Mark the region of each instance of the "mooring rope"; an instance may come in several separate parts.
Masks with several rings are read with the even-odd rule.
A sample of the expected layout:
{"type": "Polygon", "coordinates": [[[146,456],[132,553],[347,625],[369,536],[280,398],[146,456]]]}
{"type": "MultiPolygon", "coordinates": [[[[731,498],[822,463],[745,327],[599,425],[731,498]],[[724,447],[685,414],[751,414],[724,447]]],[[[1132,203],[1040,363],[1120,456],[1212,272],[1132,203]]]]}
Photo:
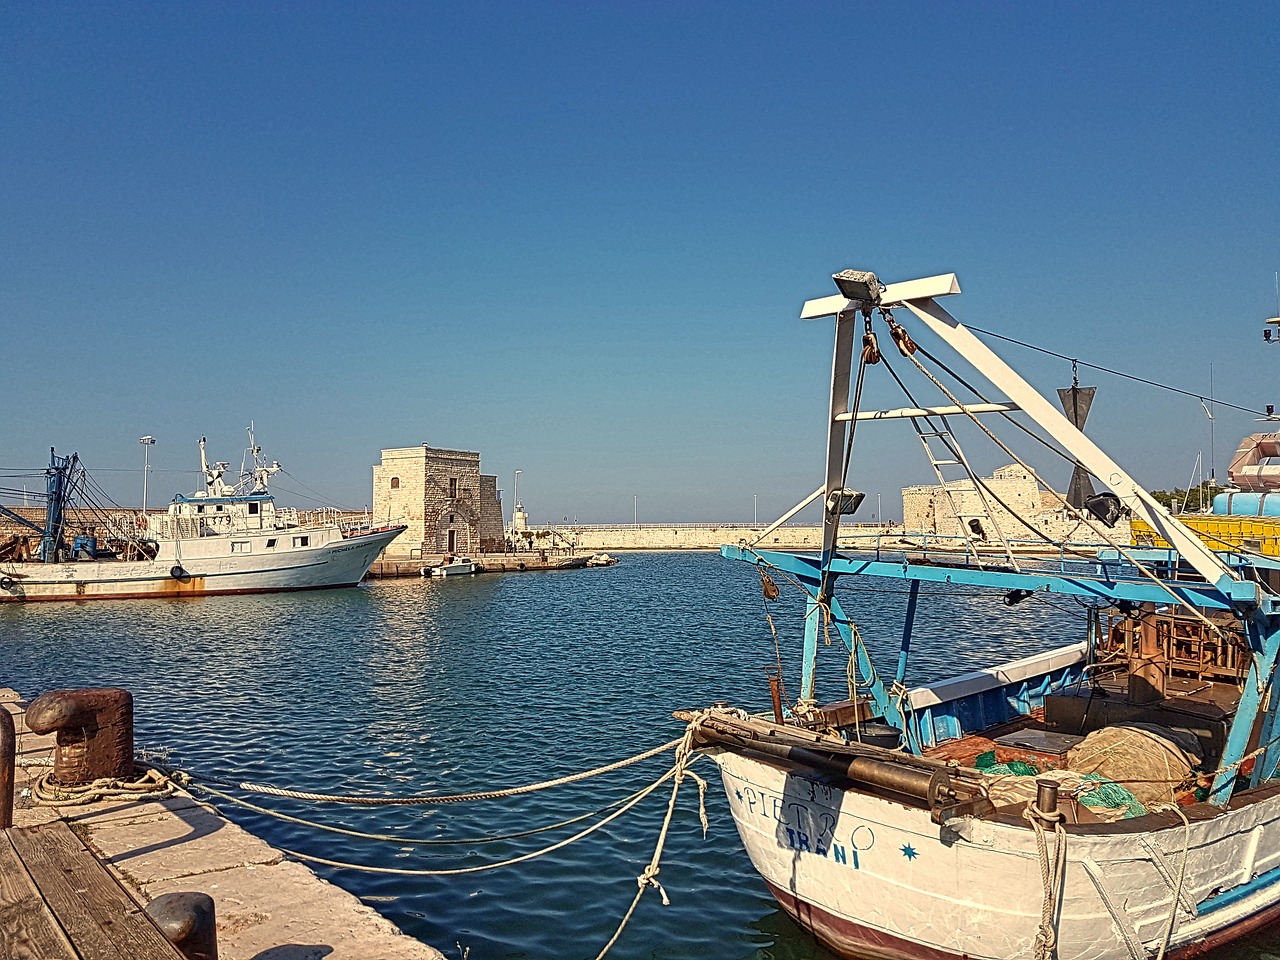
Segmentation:
{"type": "Polygon", "coordinates": [[[131,781],[124,781],[117,778],[100,778],[86,784],[66,785],[53,782],[51,768],[33,776],[30,785],[30,797],[36,804],[46,806],[68,806],[88,804],[108,799],[125,798],[132,800],[160,800],[172,796],[176,789],[175,783],[162,771],[153,767],[146,767],[138,779],[131,781]]]}
{"type": "Polygon", "coordinates": [[[606,817],[589,827],[569,837],[541,849],[501,861],[469,867],[434,870],[417,868],[397,868],[366,865],[332,860],[281,848],[286,855],[302,860],[342,869],[348,869],[362,872],[411,876],[448,876],[475,873],[512,865],[534,859],[563,848],[583,838],[600,829],[630,810],[667,780],[677,775],[679,768],[678,763],[650,785],[636,794],[634,798],[606,817]]]}
{"type": "Polygon", "coordinates": [[[1152,812],[1168,810],[1177,814],[1184,824],[1184,843],[1177,880],[1173,892],[1169,917],[1155,960],[1163,960],[1172,935],[1182,894],[1191,841],[1191,827],[1189,819],[1177,804],[1159,804],[1152,808],[1152,812]]]}
{"type": "Polygon", "coordinates": [[[696,734],[711,712],[705,710],[697,712],[689,723],[676,751],[676,762],[671,773],[675,778],[665,817],[650,861],[637,879],[638,890],[613,935],[594,960],[602,960],[618,940],[635,911],[646,889],[653,886],[659,891],[663,905],[669,905],[670,901],[664,888],[657,879],[660,861],[672,819],[680,786],[686,774],[696,781],[699,789],[699,816],[704,838],[709,828],[705,807],[706,782],[688,769],[701,757],[692,755],[696,734]]]}
{"type": "Polygon", "coordinates": [[[449,804],[506,797],[525,794],[580,781],[618,770],[659,755],[680,745],[682,737],[631,757],[589,770],[537,783],[498,790],[446,795],[429,794],[400,797],[380,797],[328,794],[301,791],[271,785],[229,780],[213,777],[200,777],[188,771],[165,771],[183,783],[210,784],[234,788],[246,792],[305,801],[375,806],[449,804]]]}
{"type": "Polygon", "coordinates": [[[616,808],[635,798],[638,792],[584,814],[552,824],[513,833],[475,838],[441,839],[429,839],[406,837],[402,835],[373,833],[321,823],[290,815],[261,806],[206,785],[192,783],[193,788],[230,803],[279,820],[319,830],[365,839],[393,842],[404,845],[437,845],[442,846],[469,845],[512,840],[547,832],[578,823],[616,808]]]}
{"type": "Polygon", "coordinates": [[[1033,801],[1029,802],[1023,812],[1024,819],[1028,820],[1035,830],[1043,890],[1042,910],[1039,927],[1035,940],[1034,960],[1053,960],[1057,938],[1055,913],[1058,898],[1065,882],[1066,860],[1066,834],[1063,824],[1064,814],[1060,811],[1046,813],[1040,810],[1033,801]],[[1048,852],[1044,822],[1053,822],[1056,836],[1055,849],[1052,864],[1048,852]]]}

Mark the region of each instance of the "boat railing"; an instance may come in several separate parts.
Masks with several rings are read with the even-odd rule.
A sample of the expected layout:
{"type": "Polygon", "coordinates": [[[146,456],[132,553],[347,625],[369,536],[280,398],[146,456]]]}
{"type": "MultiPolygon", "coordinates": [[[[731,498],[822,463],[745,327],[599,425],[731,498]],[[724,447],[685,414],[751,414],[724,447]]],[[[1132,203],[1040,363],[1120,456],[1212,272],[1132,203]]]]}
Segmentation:
{"type": "Polygon", "coordinates": [[[358,511],[344,510],[333,507],[323,507],[303,512],[299,516],[299,521],[303,526],[326,527],[336,527],[345,538],[361,532],[366,532],[373,528],[372,514],[368,511],[358,511]]]}
{"type": "MultiPolygon", "coordinates": [[[[768,524],[759,523],[725,522],[706,522],[690,523],[678,522],[656,523],[635,523],[619,522],[610,524],[565,523],[541,525],[537,528],[572,533],[610,531],[623,529],[660,530],[666,529],[695,530],[762,531],[768,524]]],[[[868,523],[864,524],[842,524],[841,535],[870,535],[877,531],[887,531],[900,528],[893,524],[868,523]]],[[[782,528],[813,528],[821,524],[799,522],[784,524],[782,528]]]]}
{"type": "Polygon", "coordinates": [[[1049,542],[1029,539],[1009,539],[1004,543],[976,544],[962,536],[898,530],[892,532],[858,538],[857,549],[861,552],[873,552],[878,560],[890,559],[943,560],[952,565],[975,566],[989,565],[1010,553],[1020,562],[1035,564],[1043,569],[1047,565],[1061,570],[1084,563],[1096,564],[1110,547],[1107,543],[1080,541],[1049,542]]]}

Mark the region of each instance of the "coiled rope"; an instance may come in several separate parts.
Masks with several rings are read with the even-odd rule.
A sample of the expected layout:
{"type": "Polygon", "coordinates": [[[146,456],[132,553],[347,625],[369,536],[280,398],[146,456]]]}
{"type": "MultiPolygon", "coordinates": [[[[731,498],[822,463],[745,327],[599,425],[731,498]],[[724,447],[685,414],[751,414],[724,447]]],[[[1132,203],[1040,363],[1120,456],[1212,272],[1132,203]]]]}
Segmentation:
{"type": "MultiPolygon", "coordinates": [[[[30,797],[36,804],[46,806],[70,806],[94,803],[102,800],[124,798],[131,800],[158,800],[172,797],[177,786],[166,773],[154,767],[146,766],[138,778],[129,782],[115,778],[100,778],[86,784],[66,785],[57,783],[52,779],[53,769],[47,769],[32,776],[30,786],[30,797]]],[[[28,762],[24,766],[38,765],[28,762]]]]}

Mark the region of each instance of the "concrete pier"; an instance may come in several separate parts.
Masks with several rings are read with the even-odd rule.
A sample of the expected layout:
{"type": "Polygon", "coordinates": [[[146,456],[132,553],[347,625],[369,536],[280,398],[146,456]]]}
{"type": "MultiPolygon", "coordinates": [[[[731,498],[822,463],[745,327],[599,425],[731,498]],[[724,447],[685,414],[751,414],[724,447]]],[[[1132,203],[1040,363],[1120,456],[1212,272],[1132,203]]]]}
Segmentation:
{"type": "MultiPolygon", "coordinates": [[[[578,552],[570,556],[566,551],[546,552],[533,551],[520,553],[478,554],[471,557],[480,567],[482,573],[507,572],[525,572],[576,569],[585,567],[592,554],[578,552]]],[[[372,565],[367,575],[367,579],[380,579],[410,577],[421,577],[423,568],[435,567],[444,563],[444,555],[429,555],[420,559],[381,556],[372,565]]]]}
{"type": "MultiPolygon", "coordinates": [[[[35,805],[22,795],[41,768],[19,766],[16,772],[15,826],[26,826],[64,818],[116,874],[140,905],[170,892],[201,892],[210,895],[216,904],[219,956],[224,960],[442,960],[444,954],[403,934],[395,925],[349,893],[319,878],[305,865],[285,859],[284,854],[227,820],[183,791],[165,800],[116,799],[78,806],[52,807],[35,805]]],[[[17,762],[45,760],[52,755],[55,735],[36,736],[25,726],[25,704],[14,690],[0,687],[0,706],[13,714],[17,731],[17,762]]]]}

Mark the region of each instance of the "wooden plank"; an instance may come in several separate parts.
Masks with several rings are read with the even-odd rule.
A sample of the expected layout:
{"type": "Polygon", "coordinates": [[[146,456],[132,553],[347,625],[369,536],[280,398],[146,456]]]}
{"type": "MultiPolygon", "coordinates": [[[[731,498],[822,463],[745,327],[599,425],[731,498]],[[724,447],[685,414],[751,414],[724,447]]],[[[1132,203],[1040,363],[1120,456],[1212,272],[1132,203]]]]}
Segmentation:
{"type": "Polygon", "coordinates": [[[94,960],[174,960],[181,957],[150,919],[98,860],[73,833],[63,820],[10,832],[12,844],[58,922],[82,957],[94,960]]]}
{"type": "Polygon", "coordinates": [[[77,960],[77,955],[50,913],[38,890],[8,838],[8,830],[0,833],[0,955],[9,960],[77,960]]]}

